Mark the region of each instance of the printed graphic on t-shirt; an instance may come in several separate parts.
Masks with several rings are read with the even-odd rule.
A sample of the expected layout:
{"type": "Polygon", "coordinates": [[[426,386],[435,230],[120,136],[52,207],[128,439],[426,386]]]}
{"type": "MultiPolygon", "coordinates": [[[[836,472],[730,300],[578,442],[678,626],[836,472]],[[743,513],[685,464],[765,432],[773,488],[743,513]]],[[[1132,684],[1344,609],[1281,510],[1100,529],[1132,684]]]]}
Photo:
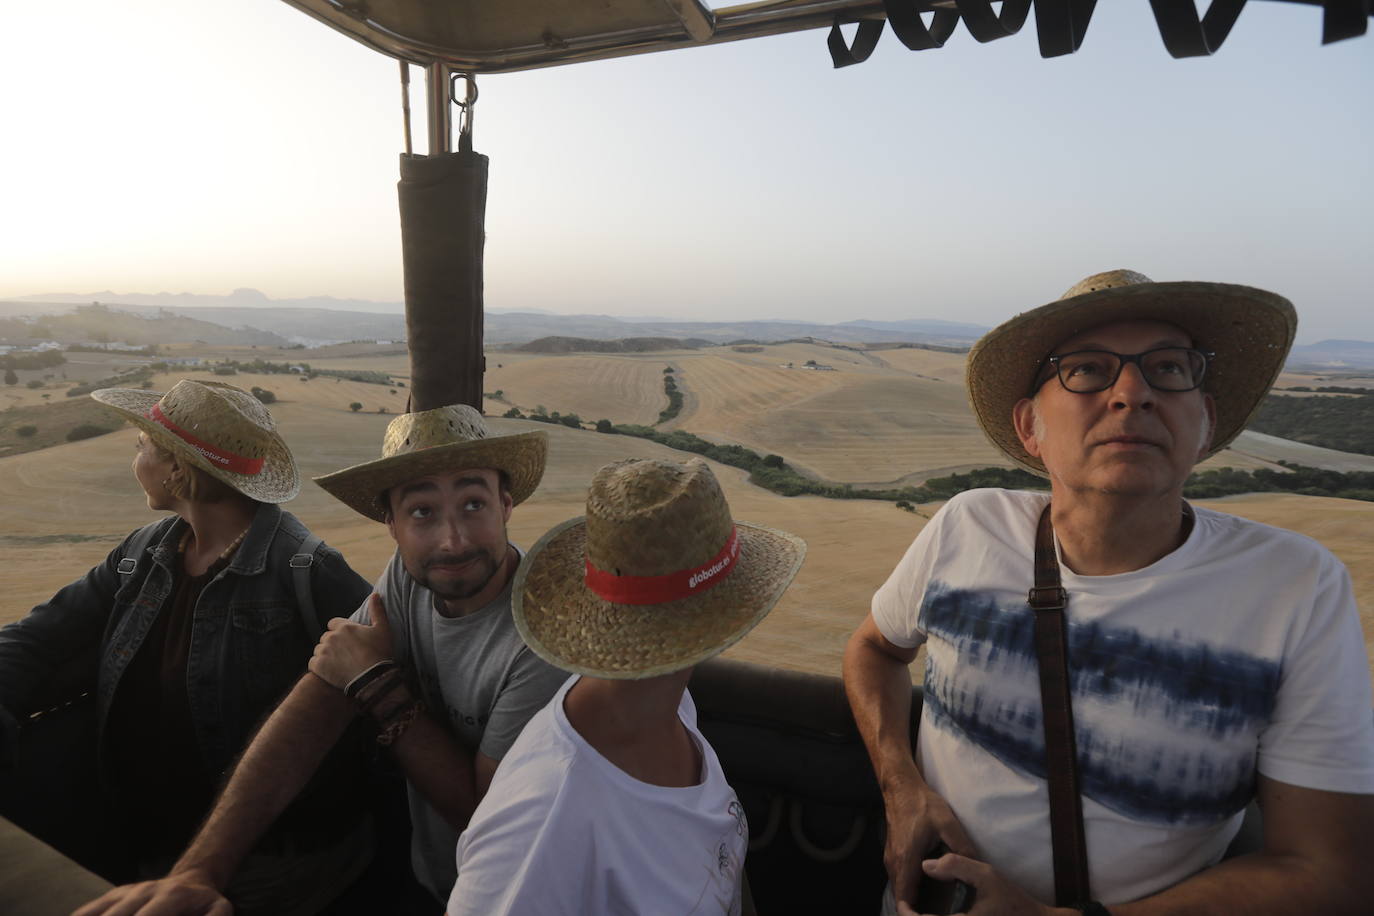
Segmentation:
{"type": "MultiPolygon", "coordinates": [[[[1137,820],[1169,825],[1213,824],[1241,810],[1252,797],[1258,735],[1273,714],[1279,679],[1278,662],[1181,639],[1147,638],[1135,630],[1092,623],[1069,624],[1067,638],[1079,764],[1083,793],[1110,809],[1137,820]],[[1134,724],[1128,733],[1110,724],[1128,716],[1134,724]]],[[[1000,607],[992,595],[931,581],[920,610],[921,627],[932,639],[925,670],[926,723],[972,742],[1016,770],[1044,779],[1044,745],[1032,611],[1024,602],[1000,607]]]]}
{"type": "Polygon", "coordinates": [[[721,837],[714,854],[714,870],[708,868],[698,899],[688,914],[724,912],[733,916],[740,911],[741,897],[743,856],[748,844],[748,824],[743,807],[736,799],[730,801],[726,808],[727,813],[733,818],[733,823],[721,837]]]}

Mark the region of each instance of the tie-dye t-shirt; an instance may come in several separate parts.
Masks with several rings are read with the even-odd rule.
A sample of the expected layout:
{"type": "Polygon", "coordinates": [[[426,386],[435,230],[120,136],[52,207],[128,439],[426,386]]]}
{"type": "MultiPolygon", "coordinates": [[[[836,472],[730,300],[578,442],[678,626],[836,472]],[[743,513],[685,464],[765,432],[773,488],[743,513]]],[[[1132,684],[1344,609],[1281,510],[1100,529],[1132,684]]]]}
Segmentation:
{"type": "MultiPolygon", "coordinates": [[[[1195,507],[1195,524],[1185,544],[1147,568],[1111,576],[1080,576],[1060,567],[1067,594],[1068,650],[1092,892],[1106,903],[1129,901],[1159,891],[1218,861],[1238,828],[1258,773],[1285,783],[1335,792],[1374,793],[1374,711],[1368,661],[1348,572],[1328,551],[1306,536],[1195,507]]],[[[948,801],[985,859],[1041,901],[1054,899],[1039,687],[1027,591],[1032,583],[1033,530],[1049,495],[1003,490],[973,490],[953,498],[925,527],[872,601],[873,620],[889,642],[909,648],[926,642],[925,701],[917,752],[927,783],[948,801]]]]}

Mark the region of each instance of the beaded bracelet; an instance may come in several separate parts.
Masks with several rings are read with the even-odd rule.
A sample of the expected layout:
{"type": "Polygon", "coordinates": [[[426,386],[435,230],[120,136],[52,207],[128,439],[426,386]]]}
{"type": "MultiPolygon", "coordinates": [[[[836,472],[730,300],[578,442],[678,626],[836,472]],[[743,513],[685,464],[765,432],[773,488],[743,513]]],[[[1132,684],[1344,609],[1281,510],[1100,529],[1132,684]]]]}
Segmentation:
{"type": "Polygon", "coordinates": [[[396,669],[397,665],[394,659],[386,658],[377,662],[350,680],[344,688],[344,694],[351,699],[357,700],[358,696],[366,687],[392,670],[396,669]]]}
{"type": "Polygon", "coordinates": [[[406,730],[424,708],[422,701],[411,701],[401,712],[393,714],[389,722],[376,739],[377,744],[384,747],[392,745],[406,730]]]}

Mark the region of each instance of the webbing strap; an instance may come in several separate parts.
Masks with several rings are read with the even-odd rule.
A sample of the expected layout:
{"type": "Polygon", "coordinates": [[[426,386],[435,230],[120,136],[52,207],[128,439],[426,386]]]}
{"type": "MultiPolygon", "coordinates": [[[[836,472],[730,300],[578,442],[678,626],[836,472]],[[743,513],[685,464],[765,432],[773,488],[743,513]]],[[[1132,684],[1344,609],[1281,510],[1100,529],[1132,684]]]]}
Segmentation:
{"type": "Polygon", "coordinates": [[[1080,906],[1090,901],[1085,832],[1083,824],[1076,745],[1072,717],[1067,661],[1065,611],[1068,596],[1061,584],[1050,508],[1047,504],[1037,526],[1034,561],[1034,584],[1027,599],[1034,613],[1034,636],[1039,670],[1045,743],[1045,762],[1048,787],[1056,904],[1061,907],[1080,906]]]}
{"type": "Polygon", "coordinates": [[[857,24],[857,28],[852,45],[847,44],[840,28],[840,18],[837,14],[832,23],[832,27],[827,38],[827,44],[832,60],[833,66],[837,69],[866,61],[872,53],[883,31],[885,20],[860,20],[857,24]]]}
{"type": "Polygon", "coordinates": [[[1368,27],[1368,20],[1374,13],[1374,4],[1369,0],[1322,0],[1323,14],[1323,26],[1322,43],[1325,44],[1366,34],[1368,27]]]}
{"type": "Polygon", "coordinates": [[[1075,53],[1081,45],[1097,0],[1036,0],[1035,7],[1037,33],[1042,57],[1049,58],[1075,53]]]}
{"type": "Polygon", "coordinates": [[[120,575],[131,575],[137,571],[139,563],[153,545],[155,536],[159,533],[156,524],[147,526],[135,533],[129,543],[127,552],[119,561],[115,571],[120,575]]]}
{"type": "Polygon", "coordinates": [[[308,638],[313,642],[317,642],[325,629],[319,621],[313,599],[311,584],[311,568],[313,564],[314,553],[322,543],[322,538],[312,533],[302,541],[298,551],[289,560],[297,606],[308,638]]]}
{"type": "Polygon", "coordinates": [[[1246,0],[1213,0],[1204,16],[1199,17],[1194,0],[1150,0],[1159,30],[1167,50],[1175,58],[1206,56],[1220,48],[1246,4],[1246,0]]]}
{"type": "Polygon", "coordinates": [[[924,50],[941,47],[951,35],[960,18],[959,11],[952,9],[939,9],[934,11],[931,25],[927,28],[915,0],[882,0],[888,21],[894,32],[909,50],[924,50]]]}
{"type": "Polygon", "coordinates": [[[956,6],[970,34],[981,44],[1016,34],[1022,28],[1030,10],[1032,0],[1003,0],[1000,13],[993,11],[991,0],[956,0],[956,6]]]}

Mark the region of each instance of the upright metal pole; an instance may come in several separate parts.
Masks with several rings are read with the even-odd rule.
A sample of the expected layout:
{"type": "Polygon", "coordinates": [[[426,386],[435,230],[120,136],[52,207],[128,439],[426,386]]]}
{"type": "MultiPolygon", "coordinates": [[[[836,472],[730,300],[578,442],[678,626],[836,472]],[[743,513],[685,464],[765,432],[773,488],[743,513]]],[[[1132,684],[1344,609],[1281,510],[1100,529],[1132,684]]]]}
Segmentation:
{"type": "Polygon", "coordinates": [[[428,152],[431,157],[452,151],[451,109],[450,102],[452,68],[441,62],[436,62],[426,66],[426,105],[428,128],[428,152]]]}

